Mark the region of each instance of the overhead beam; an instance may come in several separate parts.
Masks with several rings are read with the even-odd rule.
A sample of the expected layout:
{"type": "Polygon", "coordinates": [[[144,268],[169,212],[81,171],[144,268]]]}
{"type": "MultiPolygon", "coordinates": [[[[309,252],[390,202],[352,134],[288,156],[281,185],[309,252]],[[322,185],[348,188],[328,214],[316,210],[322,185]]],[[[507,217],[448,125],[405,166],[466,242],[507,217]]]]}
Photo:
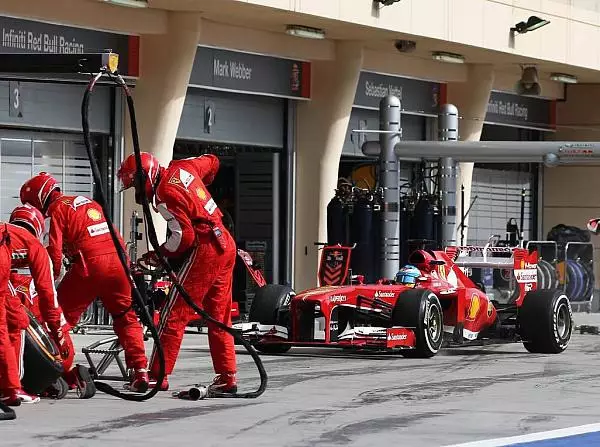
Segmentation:
{"type": "Polygon", "coordinates": [[[30,20],[36,20],[68,26],[76,26],[105,31],[109,31],[127,34],[164,34],[167,29],[167,11],[148,8],[141,9],[118,6],[98,1],[66,0],[55,0],[51,1],[43,0],[32,1],[16,0],[1,0],[0,5],[0,14],[30,20]]]}
{"type": "MultiPolygon", "coordinates": [[[[438,160],[442,158],[450,158],[456,162],[495,163],[542,163],[549,167],[553,167],[563,164],[600,164],[600,142],[554,141],[467,141],[400,141],[395,144],[394,151],[398,158],[404,160],[438,160]]],[[[379,156],[381,152],[380,145],[377,141],[368,141],[362,144],[362,153],[368,156],[379,156]]],[[[352,130],[357,133],[376,134],[382,132],[377,130],[352,130]]],[[[446,104],[441,108],[448,107],[456,109],[453,105],[446,104]]]]}

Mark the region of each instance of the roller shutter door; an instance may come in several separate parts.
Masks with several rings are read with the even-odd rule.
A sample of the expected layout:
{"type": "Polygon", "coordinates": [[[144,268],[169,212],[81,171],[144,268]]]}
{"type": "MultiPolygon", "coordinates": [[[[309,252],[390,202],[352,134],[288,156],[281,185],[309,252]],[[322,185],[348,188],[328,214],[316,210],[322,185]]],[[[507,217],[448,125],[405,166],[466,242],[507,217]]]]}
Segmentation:
{"type": "MultiPolygon", "coordinates": [[[[85,85],[6,81],[0,81],[0,126],[5,126],[0,131],[0,219],[7,219],[14,207],[20,204],[19,191],[22,184],[33,175],[43,171],[48,172],[55,176],[66,194],[82,194],[90,196],[93,192],[92,174],[81,134],[81,102],[85,85]],[[19,91],[20,114],[11,111],[10,101],[15,99],[15,88],[19,91]],[[78,133],[58,133],[62,131],[70,131],[78,133]]],[[[90,114],[90,127],[93,133],[106,134],[110,132],[111,113],[110,88],[99,85],[93,96],[90,114]]]]}
{"type": "MultiPolygon", "coordinates": [[[[524,236],[526,241],[534,236],[534,213],[535,175],[527,169],[515,170],[508,170],[479,167],[475,166],[473,173],[471,201],[476,195],[477,197],[469,216],[468,244],[485,244],[491,235],[498,234],[504,240],[506,233],[506,224],[510,218],[516,219],[517,225],[520,225],[521,201],[522,187],[526,190],[525,201],[524,236]]],[[[457,239],[461,237],[459,232],[457,239]]],[[[465,204],[468,209],[469,204],[465,204]]]]}
{"type": "Polygon", "coordinates": [[[57,179],[66,194],[80,194],[91,196],[93,192],[93,184],[91,171],[85,148],[80,137],[76,135],[41,133],[22,131],[12,131],[0,129],[0,220],[6,220],[14,207],[20,204],[19,193],[21,185],[33,175],[43,171],[49,172],[57,179]]]}
{"type": "Polygon", "coordinates": [[[273,153],[239,153],[237,157],[238,193],[237,202],[237,220],[239,224],[237,228],[237,238],[240,245],[246,248],[251,248],[253,244],[264,244],[266,249],[264,263],[265,275],[268,280],[272,279],[273,250],[273,153]]]}

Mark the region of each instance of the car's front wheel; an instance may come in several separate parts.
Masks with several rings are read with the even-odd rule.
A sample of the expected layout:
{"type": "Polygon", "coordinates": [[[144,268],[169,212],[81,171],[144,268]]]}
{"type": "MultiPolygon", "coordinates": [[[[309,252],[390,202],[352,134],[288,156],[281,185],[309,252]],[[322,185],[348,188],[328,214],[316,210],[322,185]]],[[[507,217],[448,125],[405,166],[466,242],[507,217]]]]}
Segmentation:
{"type": "Polygon", "coordinates": [[[437,354],[441,347],[443,339],[443,313],[441,305],[437,296],[432,291],[425,289],[413,289],[404,291],[400,294],[395,304],[392,314],[392,322],[393,326],[399,326],[409,328],[414,328],[416,339],[416,345],[414,349],[401,351],[403,356],[410,357],[428,358],[437,354]]]}
{"type": "MultiPolygon", "coordinates": [[[[283,285],[268,284],[258,289],[255,295],[250,308],[248,320],[251,322],[258,322],[265,325],[278,325],[288,327],[289,315],[288,307],[291,299],[295,293],[291,288],[283,285]]],[[[290,350],[291,345],[271,343],[257,343],[255,346],[258,351],[269,354],[284,353],[290,350]]]]}

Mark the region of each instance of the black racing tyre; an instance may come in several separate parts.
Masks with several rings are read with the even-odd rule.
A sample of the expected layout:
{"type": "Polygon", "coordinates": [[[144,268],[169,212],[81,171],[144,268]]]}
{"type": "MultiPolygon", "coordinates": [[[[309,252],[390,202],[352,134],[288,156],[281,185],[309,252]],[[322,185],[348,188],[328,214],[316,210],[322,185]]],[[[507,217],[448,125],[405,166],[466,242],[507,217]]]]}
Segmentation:
{"type": "Polygon", "coordinates": [[[525,348],[531,353],[557,354],[564,351],[568,346],[574,326],[570,302],[566,294],[559,290],[539,290],[528,292],[518,312],[519,331],[525,348]]]}
{"type": "Polygon", "coordinates": [[[23,360],[24,375],[21,381],[23,389],[32,394],[41,394],[61,377],[64,371],[60,357],[58,349],[43,327],[29,311],[27,311],[30,321],[30,323],[25,332],[25,338],[23,360]]]}
{"type": "MultiPolygon", "coordinates": [[[[268,284],[257,290],[250,308],[248,318],[248,322],[257,322],[268,325],[270,324],[284,326],[289,328],[289,316],[288,311],[290,302],[295,293],[290,287],[282,285],[268,284]]],[[[257,343],[255,346],[258,351],[265,353],[286,353],[291,347],[290,345],[268,344],[257,343]]]]}
{"type": "Polygon", "coordinates": [[[545,266],[547,269],[549,274],[548,279],[549,277],[549,285],[546,289],[554,289],[559,288],[559,282],[558,273],[556,269],[555,265],[552,264],[546,261],[544,261],[545,266]]]}
{"type": "Polygon", "coordinates": [[[594,290],[595,284],[595,280],[593,268],[592,264],[588,262],[579,262],[583,270],[586,281],[587,286],[584,292],[584,301],[591,299],[594,290]]]}
{"type": "Polygon", "coordinates": [[[438,353],[441,347],[443,340],[443,311],[438,298],[433,292],[427,289],[412,289],[401,292],[394,306],[392,313],[392,325],[410,328],[414,328],[416,336],[416,349],[400,351],[404,357],[430,358],[438,353]]]}
{"type": "Polygon", "coordinates": [[[78,385],[76,389],[77,393],[79,399],[89,399],[95,396],[97,390],[90,371],[87,367],[78,364],[75,367],[77,371],[78,379],[78,385]]]}
{"type": "Polygon", "coordinates": [[[582,301],[585,284],[584,274],[583,270],[579,264],[575,261],[571,260],[566,260],[566,267],[567,285],[566,292],[571,301],[582,301]]]}
{"type": "Polygon", "coordinates": [[[538,290],[545,290],[555,288],[555,284],[554,283],[556,279],[556,274],[552,265],[546,261],[541,258],[538,262],[538,282],[537,286],[538,290]]]}

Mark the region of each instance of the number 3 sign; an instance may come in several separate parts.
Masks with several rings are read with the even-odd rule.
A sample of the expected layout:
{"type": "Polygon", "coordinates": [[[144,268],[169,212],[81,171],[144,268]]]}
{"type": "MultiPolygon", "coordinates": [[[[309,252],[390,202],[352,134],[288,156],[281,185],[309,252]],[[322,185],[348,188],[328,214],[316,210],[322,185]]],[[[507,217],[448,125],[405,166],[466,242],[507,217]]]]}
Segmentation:
{"type": "Polygon", "coordinates": [[[9,81],[9,92],[10,90],[9,99],[9,117],[15,117],[22,118],[23,116],[22,104],[21,91],[21,87],[20,82],[16,81],[9,81]]]}

